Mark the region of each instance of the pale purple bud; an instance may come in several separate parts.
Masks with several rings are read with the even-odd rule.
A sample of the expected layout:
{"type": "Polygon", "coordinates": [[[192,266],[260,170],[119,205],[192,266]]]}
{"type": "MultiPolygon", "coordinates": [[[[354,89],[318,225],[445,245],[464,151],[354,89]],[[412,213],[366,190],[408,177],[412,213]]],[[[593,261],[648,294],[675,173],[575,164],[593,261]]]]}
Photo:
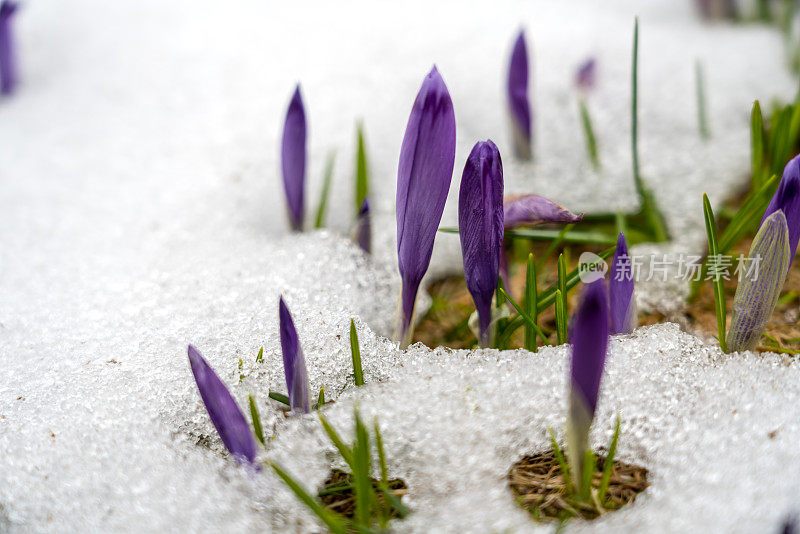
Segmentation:
{"type": "Polygon", "coordinates": [[[548,223],[576,223],[582,220],[583,214],[575,214],[552,201],[536,194],[529,194],[525,195],[509,195],[504,198],[504,227],[508,229],[524,226],[533,226],[548,223]]]}
{"type": "Polygon", "coordinates": [[[291,315],[282,297],[279,301],[279,311],[280,337],[285,376],[290,406],[291,411],[301,413],[310,413],[310,408],[308,378],[305,361],[295,326],[291,315]]]}
{"type": "Polygon", "coordinates": [[[299,85],[298,84],[288,107],[285,120],[282,140],[281,153],[282,174],[291,228],[296,231],[302,231],[304,216],[305,173],[306,159],[306,118],[299,85]]]}
{"type": "Polygon", "coordinates": [[[515,155],[522,159],[530,159],[532,152],[531,146],[532,140],[532,111],[529,101],[528,93],[529,73],[529,61],[525,37],[523,29],[519,34],[513,46],[509,67],[507,89],[508,101],[515,155]]]}
{"type": "Polygon", "coordinates": [[[368,254],[371,254],[372,233],[371,226],[371,218],[369,202],[367,198],[365,198],[362,204],[357,217],[355,235],[355,240],[361,249],[368,254]]]}
{"type": "Polygon", "coordinates": [[[579,66],[576,72],[575,79],[575,83],[578,89],[585,91],[589,91],[594,88],[596,81],[596,60],[594,57],[590,57],[579,66]]]}
{"type": "Polygon", "coordinates": [[[18,82],[16,50],[13,32],[13,16],[18,7],[18,3],[12,0],[3,0],[0,3],[0,93],[7,95],[12,94],[18,82]]]}
{"type": "Polygon", "coordinates": [[[609,283],[609,298],[611,326],[610,332],[612,335],[619,334],[629,334],[635,329],[637,322],[636,301],[635,303],[633,272],[633,263],[629,254],[624,234],[620,232],[614,256],[612,262],[609,283]]]}

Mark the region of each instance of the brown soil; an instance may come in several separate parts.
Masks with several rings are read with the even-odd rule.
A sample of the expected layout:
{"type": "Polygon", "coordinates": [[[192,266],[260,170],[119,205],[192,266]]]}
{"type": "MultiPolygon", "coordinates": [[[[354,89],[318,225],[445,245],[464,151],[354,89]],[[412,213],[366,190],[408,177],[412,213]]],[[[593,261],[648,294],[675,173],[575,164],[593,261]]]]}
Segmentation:
{"type": "MultiPolygon", "coordinates": [[[[323,485],[318,495],[323,505],[329,509],[348,518],[353,518],[355,511],[355,496],[352,486],[352,474],[338,469],[333,469],[323,485]]],[[[393,494],[399,498],[406,494],[407,484],[401,479],[389,479],[388,484],[393,494]]],[[[379,487],[379,481],[371,478],[374,489],[379,487]]],[[[392,507],[391,517],[398,517],[399,513],[392,507]]],[[[382,506],[384,502],[383,495],[379,495],[379,500],[382,506]]]]}
{"type": "MultiPolygon", "coordinates": [[[[552,450],[524,457],[513,465],[508,475],[509,485],[520,506],[530,511],[538,521],[562,521],[572,517],[580,517],[584,519],[594,519],[605,513],[616,510],[635,500],[636,496],[648,487],[647,477],[649,472],[645,468],[619,461],[614,461],[611,477],[604,503],[598,503],[596,496],[591,503],[582,501],[568,494],[566,482],[552,450]]],[[[592,484],[594,491],[599,487],[604,460],[604,455],[597,455],[596,471],[592,484]]]]}

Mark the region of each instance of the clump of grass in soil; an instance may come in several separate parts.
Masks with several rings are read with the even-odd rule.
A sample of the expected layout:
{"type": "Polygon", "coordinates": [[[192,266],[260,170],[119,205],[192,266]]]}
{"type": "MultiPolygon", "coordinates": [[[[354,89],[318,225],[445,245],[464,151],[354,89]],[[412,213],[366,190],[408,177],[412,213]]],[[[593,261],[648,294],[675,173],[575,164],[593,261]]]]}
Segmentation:
{"type": "MultiPolygon", "coordinates": [[[[571,493],[554,452],[548,451],[526,456],[513,465],[508,475],[509,486],[520,506],[528,510],[539,521],[563,521],[576,517],[591,520],[605,513],[616,510],[634,501],[637,495],[646,489],[649,485],[647,481],[648,471],[642,467],[615,460],[613,464],[610,480],[603,504],[598,501],[594,490],[592,502],[582,501],[571,493]]],[[[592,483],[593,490],[599,489],[605,456],[598,454],[596,458],[595,474],[592,483]]]]}
{"type": "MultiPolygon", "coordinates": [[[[318,494],[321,503],[328,509],[348,518],[354,518],[356,505],[356,498],[353,486],[353,479],[352,474],[338,469],[333,469],[320,490],[318,494]]],[[[378,506],[389,509],[389,518],[397,518],[402,516],[401,512],[383,497],[380,491],[380,481],[371,477],[371,483],[378,496],[378,506]]],[[[389,491],[399,499],[407,493],[407,484],[401,479],[389,479],[388,484],[389,491]]]]}

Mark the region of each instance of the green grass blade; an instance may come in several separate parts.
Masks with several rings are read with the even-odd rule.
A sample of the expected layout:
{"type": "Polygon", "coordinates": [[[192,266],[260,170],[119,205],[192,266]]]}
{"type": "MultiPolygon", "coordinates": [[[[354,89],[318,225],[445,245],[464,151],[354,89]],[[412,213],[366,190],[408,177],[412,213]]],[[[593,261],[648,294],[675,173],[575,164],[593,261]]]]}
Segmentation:
{"type": "Polygon", "coordinates": [[[600,485],[598,491],[598,500],[602,505],[605,501],[606,493],[610,482],[617,445],[620,433],[620,419],[617,415],[615,426],[615,430],[608,448],[606,457],[604,461],[600,485]]]}
{"type": "Polygon", "coordinates": [[[315,228],[322,228],[325,224],[330,186],[332,178],[336,154],[334,150],[331,150],[328,155],[323,177],[323,186],[321,190],[320,197],[315,219],[315,228]]]}
{"type": "Polygon", "coordinates": [[[632,53],[631,104],[631,128],[632,154],[633,174],[636,190],[640,197],[644,197],[644,186],[641,179],[639,168],[638,139],[638,18],[636,16],[634,26],[633,44],[632,53]]]}
{"type": "Polygon", "coordinates": [[[564,226],[556,237],[551,242],[545,250],[536,266],[538,271],[541,271],[543,266],[550,256],[563,242],[564,236],[574,228],[575,224],[573,223],[564,226]]]}
{"type": "MultiPolygon", "coordinates": [[[[385,451],[382,437],[377,419],[373,420],[373,431],[375,435],[376,447],[378,455],[379,467],[381,476],[379,485],[381,492],[388,492],[389,488],[388,473],[385,451]]],[[[386,526],[390,517],[390,509],[388,500],[384,498],[382,506],[379,506],[380,512],[380,525],[383,530],[386,526]]]]}
{"type": "Polygon", "coordinates": [[[758,190],[748,196],[743,205],[719,237],[719,245],[720,253],[724,254],[730,251],[733,247],[744,235],[750,231],[754,231],[759,223],[779,181],[778,175],[772,175],[758,190]]]}
{"type": "Polygon", "coordinates": [[[281,393],[269,391],[268,396],[269,398],[284,404],[288,406],[290,406],[290,401],[288,397],[288,396],[281,394],[281,393]]]}
{"type": "Polygon", "coordinates": [[[371,465],[370,441],[368,432],[356,408],[354,415],[356,440],[353,449],[354,464],[352,473],[354,482],[355,506],[354,520],[356,524],[369,528],[372,522],[372,516],[374,492],[370,477],[371,465]]]}
{"type": "Polygon", "coordinates": [[[567,334],[566,336],[566,305],[560,289],[556,290],[555,313],[556,326],[557,340],[557,344],[560,345],[566,343],[567,334]]]}
{"type": "Polygon", "coordinates": [[[579,110],[586,143],[586,149],[593,166],[597,169],[600,167],[596,138],[587,106],[584,99],[582,97],[579,101],[579,110]]]}
{"type": "Polygon", "coordinates": [[[516,228],[505,231],[505,237],[512,239],[518,238],[532,240],[546,241],[559,239],[563,243],[591,244],[607,246],[616,242],[616,236],[608,233],[596,231],[571,231],[530,228],[516,228]]]}
{"type": "Polygon", "coordinates": [[[519,305],[510,295],[508,295],[502,287],[498,287],[497,291],[499,295],[509,301],[526,324],[532,328],[535,332],[543,341],[546,345],[550,345],[550,343],[545,335],[534,321],[519,305]]]}
{"type": "Polygon", "coordinates": [[[368,173],[366,153],[364,138],[363,124],[360,121],[357,125],[357,143],[356,166],[355,195],[355,212],[359,213],[361,207],[368,194],[368,173]]]}
{"type": "Polygon", "coordinates": [[[581,498],[587,502],[590,500],[591,492],[591,483],[593,479],[595,471],[595,466],[596,462],[594,453],[590,449],[585,452],[581,476],[580,493],[581,498]]]}
{"type": "Polygon", "coordinates": [[[700,61],[696,59],[695,64],[695,73],[696,91],[698,118],[698,126],[700,134],[703,139],[710,139],[710,133],[706,109],[706,98],[702,65],[700,61]]]}
{"type": "Polygon", "coordinates": [[[263,360],[263,345],[260,349],[258,354],[256,358],[256,363],[261,363],[263,360]]]}
{"type": "Polygon", "coordinates": [[[344,523],[339,517],[329,510],[326,509],[313,497],[292,477],[276,462],[270,460],[270,465],[276,473],[299,499],[317,516],[328,529],[335,534],[346,534],[346,528],[344,523]]]}
{"type": "Polygon", "coordinates": [[[322,425],[323,429],[329,438],[352,471],[354,468],[354,463],[353,452],[351,448],[347,446],[338,433],[332,426],[322,412],[318,412],[318,416],[322,425]]]}
{"type": "Polygon", "coordinates": [[[764,174],[763,170],[764,160],[763,118],[759,101],[755,99],[751,113],[751,160],[752,164],[751,177],[752,189],[755,190],[761,186],[762,179],[764,174]]]}
{"type": "Polygon", "coordinates": [[[265,440],[262,426],[259,413],[257,407],[256,402],[253,396],[249,394],[249,405],[251,414],[252,424],[254,431],[255,435],[259,442],[263,445],[265,444],[265,440]]]}
{"type": "MultiPolygon", "coordinates": [[[[534,255],[529,253],[527,261],[525,296],[525,310],[531,321],[538,326],[538,307],[537,309],[538,299],[537,280],[536,265],[534,259],[534,255]]],[[[537,351],[536,331],[527,320],[524,329],[524,346],[526,350],[533,352],[537,351]]]]}
{"type": "Polygon", "coordinates": [[[350,330],[350,343],[355,385],[360,386],[364,385],[363,373],[361,361],[359,342],[355,325],[353,320],[351,317],[350,330]]]}
{"type": "MultiPolygon", "coordinates": [[[[718,274],[714,278],[713,282],[715,305],[715,309],[720,347],[723,352],[727,352],[725,340],[726,312],[725,297],[723,283],[723,278],[718,274]]],[[[711,257],[719,259],[720,255],[715,221],[712,208],[706,194],[703,194],[703,200],[704,214],[709,246],[709,257],[711,257]]]]}
{"type": "Polygon", "coordinates": [[[320,409],[325,405],[324,387],[322,387],[319,393],[317,402],[313,409],[320,409]]]}
{"type": "Polygon", "coordinates": [[[567,492],[569,495],[574,491],[568,464],[558,444],[553,430],[548,427],[548,431],[551,441],[551,445],[563,477],[565,481],[567,492]]]}

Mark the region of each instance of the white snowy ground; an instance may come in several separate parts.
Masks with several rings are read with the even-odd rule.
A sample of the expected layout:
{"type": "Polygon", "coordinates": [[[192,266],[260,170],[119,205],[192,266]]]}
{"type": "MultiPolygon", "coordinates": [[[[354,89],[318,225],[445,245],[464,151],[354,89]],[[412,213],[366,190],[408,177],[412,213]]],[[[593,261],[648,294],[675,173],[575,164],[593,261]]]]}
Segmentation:
{"type": "MultiPolygon", "coordinates": [[[[264,401],[267,387],[282,389],[276,308],[283,292],[296,318],[314,389],[324,385],[329,399],[345,394],[329,413],[344,426],[356,398],[365,414],[378,414],[386,436],[392,471],[410,483],[408,502],[417,512],[397,529],[423,531],[542,531],[515,507],[502,477],[518,456],[545,446],[544,429],[563,425],[565,347],[538,354],[412,349],[403,354],[389,341],[397,296],[392,209],[398,151],[411,104],[422,78],[435,61],[449,86],[456,110],[459,138],[452,192],[443,224],[453,225],[460,173],[469,148],[479,139],[494,138],[505,159],[507,192],[536,191],[579,211],[632,207],[628,109],[631,27],[635,4],[641,16],[641,156],[644,173],[668,216],[678,251],[697,248],[702,239],[700,193],[707,190],[715,204],[746,178],[749,153],[747,120],[752,100],[793,95],[778,34],[763,27],[702,26],[686,2],[535,2],[405,4],[362,2],[292,6],[251,2],[72,1],[27,3],[17,19],[23,82],[16,96],[0,104],[0,531],[279,531],[312,529],[306,515],[270,473],[251,476],[225,459],[196,392],[184,353],[190,341],[201,350],[242,402],[250,391],[257,395],[275,455],[313,487],[325,476],[323,446],[313,417],[288,421],[264,401]],[[326,152],[339,150],[329,219],[335,230],[297,236],[286,233],[277,155],[284,107],[296,81],[302,81],[310,129],[309,216],[315,203],[326,152]],[[510,41],[523,25],[532,43],[537,161],[518,166],[507,153],[503,81],[510,41]],[[365,120],[376,208],[376,255],[369,261],[342,236],[351,224],[354,122],[365,120]],[[586,161],[571,82],[575,66],[591,53],[599,57],[599,86],[590,99],[605,170],[596,176],[586,161]],[[697,136],[693,67],[698,56],[705,64],[713,138],[703,145],[697,136]],[[358,318],[368,388],[353,391],[346,332],[350,317],[358,318]],[[237,386],[239,357],[244,361],[244,382],[237,386]],[[253,363],[262,344],[266,362],[253,363]]],[[[651,469],[654,484],[631,508],[591,524],[572,523],[569,530],[769,532],[798,495],[800,368],[774,355],[723,355],[666,324],[614,342],[597,427],[597,444],[605,441],[614,412],[623,414],[622,455],[651,469]]],[[[458,238],[441,234],[431,270],[440,273],[459,268],[458,238]]],[[[644,300],[663,294],[643,288],[644,300]]]]}

